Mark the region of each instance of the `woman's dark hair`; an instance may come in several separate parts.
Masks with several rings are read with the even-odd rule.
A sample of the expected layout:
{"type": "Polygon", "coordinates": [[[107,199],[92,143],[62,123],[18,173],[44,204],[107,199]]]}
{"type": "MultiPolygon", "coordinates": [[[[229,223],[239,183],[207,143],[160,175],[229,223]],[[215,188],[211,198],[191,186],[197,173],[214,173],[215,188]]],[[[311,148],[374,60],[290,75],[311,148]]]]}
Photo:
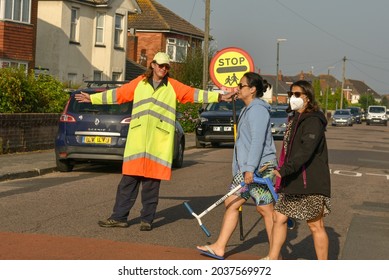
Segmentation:
{"type": "Polygon", "coordinates": [[[248,85],[251,87],[256,87],[256,97],[259,98],[263,96],[264,92],[266,92],[268,88],[271,88],[271,85],[258,74],[254,72],[247,72],[242,76],[245,77],[246,77],[248,85]]]}
{"type": "MultiPolygon", "coordinates": [[[[144,80],[147,80],[153,76],[153,69],[151,65],[152,63],[156,63],[156,62],[154,59],[149,65],[149,66],[146,71],[143,75],[144,75],[144,80]]],[[[165,76],[169,77],[169,72],[167,72],[167,74],[165,76]]]]}
{"type": "Polygon", "coordinates": [[[310,82],[303,80],[299,80],[295,82],[290,86],[290,91],[292,91],[293,86],[297,86],[301,88],[303,90],[303,94],[304,94],[307,96],[308,100],[307,106],[305,110],[307,112],[319,111],[320,109],[315,99],[315,96],[313,87],[310,82]]]}

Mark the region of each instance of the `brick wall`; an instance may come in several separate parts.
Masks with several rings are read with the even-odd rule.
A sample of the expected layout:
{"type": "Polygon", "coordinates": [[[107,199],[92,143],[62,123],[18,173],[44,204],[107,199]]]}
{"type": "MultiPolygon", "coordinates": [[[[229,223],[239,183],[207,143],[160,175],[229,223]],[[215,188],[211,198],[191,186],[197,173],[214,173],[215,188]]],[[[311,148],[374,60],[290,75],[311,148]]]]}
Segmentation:
{"type": "Polygon", "coordinates": [[[58,127],[58,121],[61,114],[41,114],[35,113],[29,114],[0,114],[0,154],[5,153],[23,152],[48,149],[54,148],[54,143],[58,127]]]}

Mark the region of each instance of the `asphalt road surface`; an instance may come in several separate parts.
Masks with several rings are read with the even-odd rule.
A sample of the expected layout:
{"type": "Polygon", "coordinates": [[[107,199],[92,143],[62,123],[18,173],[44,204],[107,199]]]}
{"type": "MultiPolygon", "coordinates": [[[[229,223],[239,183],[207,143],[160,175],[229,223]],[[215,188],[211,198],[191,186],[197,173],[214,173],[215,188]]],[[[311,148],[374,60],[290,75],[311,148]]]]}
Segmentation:
{"type": "MultiPolygon", "coordinates": [[[[172,180],[162,182],[158,210],[153,230],[149,232],[139,232],[139,212],[141,208],[139,198],[130,214],[130,228],[100,228],[96,221],[109,217],[113,206],[117,185],[121,177],[119,165],[81,165],[70,173],[53,173],[38,177],[0,182],[1,215],[0,220],[0,259],[156,259],[208,259],[198,253],[194,246],[213,242],[217,237],[224,211],[222,204],[201,219],[213,235],[209,238],[202,232],[196,221],[183,206],[183,202],[188,201],[195,212],[200,213],[226,193],[231,176],[232,145],[223,145],[219,148],[206,148],[185,150],[184,168],[174,170],[172,180]]],[[[362,124],[351,127],[329,127],[327,133],[330,158],[332,189],[332,213],[324,219],[330,240],[330,259],[389,259],[389,205],[388,201],[389,173],[389,127],[369,126],[362,124]]],[[[268,246],[264,225],[252,202],[248,201],[243,208],[244,241],[240,241],[238,228],[234,233],[229,243],[225,257],[229,259],[257,259],[266,255],[268,246]]],[[[288,238],[282,253],[285,259],[316,259],[310,234],[305,222],[298,222],[296,229],[288,231],[288,238]]],[[[276,142],[279,151],[281,142],[276,142]]]]}

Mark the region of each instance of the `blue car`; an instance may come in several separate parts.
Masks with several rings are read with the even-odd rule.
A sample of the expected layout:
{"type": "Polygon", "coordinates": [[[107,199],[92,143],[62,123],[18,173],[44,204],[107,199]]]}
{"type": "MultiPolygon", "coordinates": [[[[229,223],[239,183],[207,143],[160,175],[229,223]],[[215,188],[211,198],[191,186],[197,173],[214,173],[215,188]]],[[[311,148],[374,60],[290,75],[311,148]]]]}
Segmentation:
{"type": "MultiPolygon", "coordinates": [[[[82,162],[97,162],[122,161],[132,110],[132,102],[123,104],[103,105],[94,105],[90,103],[79,103],[73,96],[81,91],[91,94],[103,91],[110,87],[90,87],[72,92],[63,112],[60,117],[58,131],[55,142],[55,152],[57,169],[62,172],[71,172],[76,164],[82,162]]],[[[183,155],[185,147],[185,135],[183,129],[177,120],[176,125],[174,149],[173,167],[178,168],[182,167],[183,163],[183,155]]]]}

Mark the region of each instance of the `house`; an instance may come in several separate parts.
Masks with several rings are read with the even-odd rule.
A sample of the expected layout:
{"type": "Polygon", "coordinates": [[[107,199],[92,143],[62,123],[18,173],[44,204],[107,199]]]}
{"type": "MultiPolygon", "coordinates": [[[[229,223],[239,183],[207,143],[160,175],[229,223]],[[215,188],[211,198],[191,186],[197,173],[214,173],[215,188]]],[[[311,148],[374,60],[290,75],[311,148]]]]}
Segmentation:
{"type": "Polygon", "coordinates": [[[21,1],[13,0],[0,0],[0,68],[11,67],[23,67],[26,69],[34,69],[35,65],[35,56],[37,17],[37,12],[38,0],[27,0],[21,1]],[[16,12],[15,7],[20,4],[18,12],[16,12]]]}
{"type": "Polygon", "coordinates": [[[344,93],[348,101],[352,104],[358,103],[359,101],[360,96],[367,94],[368,95],[372,95],[376,102],[380,102],[381,100],[381,96],[362,81],[350,79],[346,79],[345,82],[345,88],[344,93]]]}
{"type": "Polygon", "coordinates": [[[136,0],[118,0],[114,1],[106,0],[38,0],[38,14],[36,56],[36,69],[47,69],[48,73],[67,83],[70,88],[81,84],[86,80],[125,80],[128,19],[128,15],[140,13],[136,0]]]}
{"type": "Polygon", "coordinates": [[[141,12],[136,14],[129,14],[128,19],[128,25],[129,29],[128,36],[128,54],[127,58],[133,60],[146,67],[150,64],[155,53],[162,51],[168,53],[173,63],[182,61],[186,56],[190,48],[201,47],[204,36],[204,32],[191,24],[154,0],[137,0],[141,12]]]}
{"type": "Polygon", "coordinates": [[[278,94],[276,94],[276,76],[274,75],[265,75],[267,74],[261,75],[265,81],[268,81],[266,82],[272,86],[264,93],[263,99],[272,104],[287,104],[288,102],[288,93],[290,85],[283,79],[282,73],[280,70],[277,77],[278,81],[278,94]]]}

